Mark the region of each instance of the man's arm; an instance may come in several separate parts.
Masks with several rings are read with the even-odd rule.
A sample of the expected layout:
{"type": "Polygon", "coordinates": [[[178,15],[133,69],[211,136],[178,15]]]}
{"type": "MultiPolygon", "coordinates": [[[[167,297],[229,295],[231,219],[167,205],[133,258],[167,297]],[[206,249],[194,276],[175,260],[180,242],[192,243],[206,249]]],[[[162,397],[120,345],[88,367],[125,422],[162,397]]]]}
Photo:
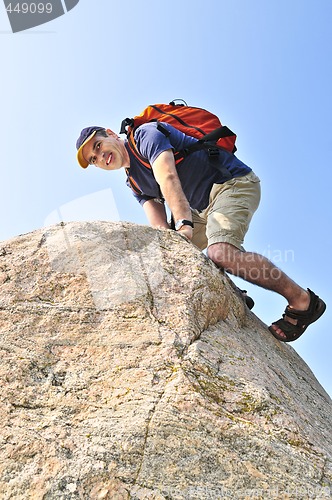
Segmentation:
{"type": "Polygon", "coordinates": [[[169,226],[167,222],[167,217],[164,204],[158,202],[152,199],[146,201],[143,205],[144,210],[149,222],[152,227],[156,229],[161,228],[165,228],[169,229],[169,226]]]}
{"type": "MultiPolygon", "coordinates": [[[[173,152],[170,148],[169,150],[162,152],[153,163],[152,167],[155,178],[160,187],[165,200],[173,215],[174,220],[176,221],[181,219],[192,220],[191,210],[187,199],[183,191],[176,169],[173,152]]],[[[191,240],[194,232],[190,226],[185,225],[179,230],[191,240]]]]}

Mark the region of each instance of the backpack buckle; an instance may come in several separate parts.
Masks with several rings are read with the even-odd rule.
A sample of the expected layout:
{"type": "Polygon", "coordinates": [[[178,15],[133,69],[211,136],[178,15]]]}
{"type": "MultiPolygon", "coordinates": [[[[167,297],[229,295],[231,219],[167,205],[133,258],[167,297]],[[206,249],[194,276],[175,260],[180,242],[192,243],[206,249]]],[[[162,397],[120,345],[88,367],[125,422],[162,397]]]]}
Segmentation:
{"type": "Polygon", "coordinates": [[[215,147],[212,147],[208,148],[208,153],[209,157],[215,157],[219,156],[219,148],[215,147]]]}
{"type": "Polygon", "coordinates": [[[134,120],[131,118],[125,118],[121,123],[120,134],[127,134],[128,132],[127,127],[133,127],[134,123],[134,120]]]}

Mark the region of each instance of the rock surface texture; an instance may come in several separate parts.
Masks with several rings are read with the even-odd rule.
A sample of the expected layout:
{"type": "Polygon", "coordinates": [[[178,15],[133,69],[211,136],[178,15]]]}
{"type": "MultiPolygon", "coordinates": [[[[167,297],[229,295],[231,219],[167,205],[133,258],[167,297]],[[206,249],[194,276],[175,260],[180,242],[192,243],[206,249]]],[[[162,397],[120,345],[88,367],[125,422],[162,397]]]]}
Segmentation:
{"type": "Polygon", "coordinates": [[[307,366],[290,345],[279,343],[246,306],[233,285],[202,253],[176,233],[127,223],[90,222],[60,224],[0,243],[0,304],[1,394],[0,499],[150,499],[289,498],[330,498],[332,490],[332,408],[330,399],[307,366]]]}

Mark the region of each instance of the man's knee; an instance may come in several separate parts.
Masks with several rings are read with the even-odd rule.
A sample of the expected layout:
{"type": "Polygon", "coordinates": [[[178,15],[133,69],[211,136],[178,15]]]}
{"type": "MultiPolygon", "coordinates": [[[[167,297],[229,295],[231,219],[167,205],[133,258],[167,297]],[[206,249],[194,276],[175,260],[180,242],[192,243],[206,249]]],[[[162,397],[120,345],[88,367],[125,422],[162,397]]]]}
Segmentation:
{"type": "Polygon", "coordinates": [[[230,243],[220,242],[221,243],[216,243],[209,246],[207,252],[208,257],[219,267],[227,269],[227,268],[232,267],[232,263],[236,260],[236,254],[241,251],[230,243]]]}

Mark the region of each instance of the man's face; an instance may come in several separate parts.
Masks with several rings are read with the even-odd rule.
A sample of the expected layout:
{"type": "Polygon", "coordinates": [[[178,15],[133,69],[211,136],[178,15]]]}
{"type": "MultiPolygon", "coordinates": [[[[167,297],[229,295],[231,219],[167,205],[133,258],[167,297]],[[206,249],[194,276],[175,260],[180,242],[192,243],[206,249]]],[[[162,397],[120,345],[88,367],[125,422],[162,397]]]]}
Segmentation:
{"type": "Polygon", "coordinates": [[[84,157],[89,163],[105,170],[117,170],[124,166],[129,166],[129,157],[123,141],[113,132],[111,130],[107,130],[108,136],[106,137],[97,134],[83,147],[82,152],[84,157]]]}

